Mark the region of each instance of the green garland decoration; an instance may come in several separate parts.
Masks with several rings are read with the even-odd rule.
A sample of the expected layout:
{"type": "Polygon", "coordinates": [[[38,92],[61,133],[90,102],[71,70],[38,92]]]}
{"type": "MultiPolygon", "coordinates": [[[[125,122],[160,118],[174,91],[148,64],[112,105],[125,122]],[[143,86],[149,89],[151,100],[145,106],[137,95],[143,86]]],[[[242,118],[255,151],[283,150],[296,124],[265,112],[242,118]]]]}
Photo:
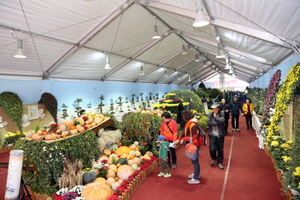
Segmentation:
{"type": "Polygon", "coordinates": [[[58,186],[57,182],[58,178],[62,175],[63,171],[63,162],[67,155],[70,160],[77,158],[82,161],[83,165],[83,169],[91,166],[92,161],[98,159],[100,154],[98,147],[98,142],[95,132],[90,130],[86,132],[64,140],[54,142],[49,144],[44,141],[36,141],[32,140],[20,139],[16,142],[14,149],[24,150],[24,155],[23,166],[36,166],[38,171],[22,171],[22,176],[25,183],[29,185],[34,192],[44,194],[50,196],[58,190],[58,186]]]}
{"type": "Polygon", "coordinates": [[[6,112],[16,124],[19,129],[21,133],[23,133],[22,128],[22,123],[23,107],[23,103],[19,96],[16,94],[12,92],[5,91],[0,94],[0,103],[6,112]]]}
{"type": "Polygon", "coordinates": [[[43,93],[41,96],[41,101],[45,106],[46,108],[50,113],[56,123],[57,123],[57,114],[58,104],[56,98],[50,93],[43,93]]]}

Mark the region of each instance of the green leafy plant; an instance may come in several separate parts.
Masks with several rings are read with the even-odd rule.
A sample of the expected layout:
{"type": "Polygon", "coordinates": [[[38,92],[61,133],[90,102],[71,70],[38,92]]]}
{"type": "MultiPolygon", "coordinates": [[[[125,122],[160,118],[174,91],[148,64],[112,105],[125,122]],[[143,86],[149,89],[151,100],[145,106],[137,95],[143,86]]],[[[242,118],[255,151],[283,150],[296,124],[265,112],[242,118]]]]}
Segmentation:
{"type": "Polygon", "coordinates": [[[6,112],[16,124],[20,131],[22,132],[22,123],[23,107],[23,103],[21,99],[20,99],[18,95],[12,92],[2,92],[0,95],[0,103],[6,112]]]}
{"type": "Polygon", "coordinates": [[[68,106],[64,104],[63,103],[61,107],[64,109],[62,109],[63,113],[62,114],[62,118],[65,119],[69,116],[67,112],[67,108],[68,106]]]}
{"type": "Polygon", "coordinates": [[[49,93],[44,93],[41,95],[41,99],[40,103],[41,101],[45,106],[45,107],[49,112],[53,118],[56,123],[57,123],[57,112],[58,106],[56,98],[51,94],[49,93]]]}
{"type": "Polygon", "coordinates": [[[54,193],[58,190],[58,178],[62,175],[63,169],[63,163],[67,155],[71,159],[76,159],[81,160],[83,164],[83,168],[91,167],[90,166],[93,160],[98,159],[99,155],[99,151],[97,141],[97,137],[93,131],[89,131],[64,140],[56,141],[52,143],[47,143],[44,141],[39,141],[19,139],[15,144],[15,149],[24,150],[24,157],[23,166],[36,166],[38,171],[23,171],[22,176],[25,183],[29,185],[34,192],[45,194],[49,196],[54,193]]]}

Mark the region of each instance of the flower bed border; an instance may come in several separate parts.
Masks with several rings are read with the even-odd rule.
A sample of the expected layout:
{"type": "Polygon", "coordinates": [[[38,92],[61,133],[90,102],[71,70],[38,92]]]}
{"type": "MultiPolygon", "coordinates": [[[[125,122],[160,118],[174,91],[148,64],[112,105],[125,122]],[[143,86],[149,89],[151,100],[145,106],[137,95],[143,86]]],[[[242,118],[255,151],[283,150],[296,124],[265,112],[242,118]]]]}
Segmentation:
{"type": "Polygon", "coordinates": [[[11,151],[13,148],[14,150],[14,145],[10,145],[12,146],[5,146],[1,148],[0,149],[0,153],[5,153],[11,151]]]}

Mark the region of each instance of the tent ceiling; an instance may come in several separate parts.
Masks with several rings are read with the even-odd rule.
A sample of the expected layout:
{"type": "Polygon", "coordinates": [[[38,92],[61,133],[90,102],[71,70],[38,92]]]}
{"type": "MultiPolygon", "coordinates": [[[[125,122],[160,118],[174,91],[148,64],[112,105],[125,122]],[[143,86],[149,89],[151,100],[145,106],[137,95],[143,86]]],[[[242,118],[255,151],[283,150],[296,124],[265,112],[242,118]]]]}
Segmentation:
{"type": "Polygon", "coordinates": [[[197,8],[195,0],[100,0],[89,1],[79,0],[51,0],[47,1],[29,0],[0,1],[0,76],[56,80],[120,81],[125,82],[188,85],[197,83],[213,76],[220,72],[230,73],[224,69],[226,63],[225,59],[217,59],[216,55],[218,42],[215,38],[219,35],[220,41],[232,64],[237,78],[249,82],[253,81],[292,55],[299,53],[300,30],[298,27],[300,2],[296,0],[229,0],[203,0],[204,8],[210,21],[210,25],[199,28],[192,27],[197,8]],[[17,38],[23,39],[23,47],[27,59],[17,59],[13,57],[17,49],[17,38]],[[153,40],[155,17],[161,39],[153,40]],[[104,70],[107,56],[112,69],[104,70]],[[212,62],[204,67],[204,61],[208,59],[212,62]],[[200,61],[195,61],[196,54],[200,54],[200,61]],[[183,45],[187,50],[187,54],[183,55],[183,45]],[[139,75],[142,68],[145,75],[139,75]]]}

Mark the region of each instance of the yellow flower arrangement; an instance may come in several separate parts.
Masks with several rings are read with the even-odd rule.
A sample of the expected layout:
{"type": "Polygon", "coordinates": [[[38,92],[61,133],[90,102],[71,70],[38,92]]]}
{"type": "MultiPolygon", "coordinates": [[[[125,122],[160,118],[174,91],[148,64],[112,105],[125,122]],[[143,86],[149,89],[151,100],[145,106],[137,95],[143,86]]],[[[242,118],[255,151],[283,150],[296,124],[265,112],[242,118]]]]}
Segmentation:
{"type": "Polygon", "coordinates": [[[272,141],[271,144],[271,146],[278,146],[279,144],[279,142],[277,141],[272,141]]]}
{"type": "Polygon", "coordinates": [[[286,162],[287,162],[292,160],[293,159],[288,156],[282,156],[283,161],[286,162]]]}
{"type": "Polygon", "coordinates": [[[299,62],[293,67],[292,67],[284,81],[278,92],[276,104],[275,102],[275,112],[273,116],[273,120],[268,128],[267,142],[271,142],[270,136],[271,137],[275,134],[279,134],[279,127],[278,125],[282,117],[286,110],[288,105],[289,105],[294,94],[295,89],[298,81],[299,81],[300,77],[300,62],[299,62]]]}
{"type": "Polygon", "coordinates": [[[300,167],[296,167],[294,172],[293,175],[296,176],[300,176],[300,167]]]}
{"type": "Polygon", "coordinates": [[[280,145],[281,147],[285,149],[285,150],[293,148],[287,143],[284,143],[280,145]]]}

